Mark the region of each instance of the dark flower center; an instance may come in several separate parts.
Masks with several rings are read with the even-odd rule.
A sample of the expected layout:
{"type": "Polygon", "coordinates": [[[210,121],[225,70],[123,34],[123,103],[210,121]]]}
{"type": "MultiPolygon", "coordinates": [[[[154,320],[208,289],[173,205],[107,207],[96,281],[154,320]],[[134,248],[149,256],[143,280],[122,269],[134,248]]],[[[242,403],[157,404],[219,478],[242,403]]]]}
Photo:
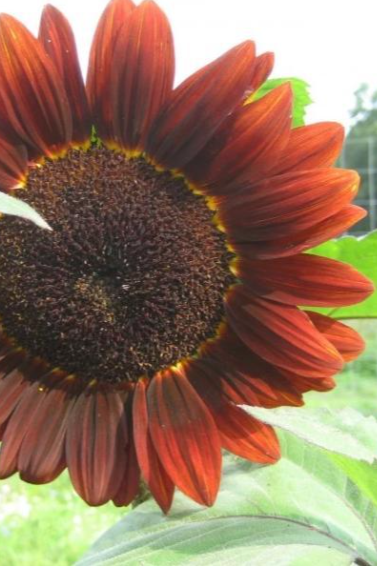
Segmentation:
{"type": "Polygon", "coordinates": [[[135,381],[143,375],[152,376],[155,372],[195,353],[202,342],[213,336],[223,317],[223,297],[233,280],[229,267],[230,255],[223,235],[215,226],[212,214],[203,197],[193,194],[182,179],[157,171],[142,159],[129,160],[120,154],[103,148],[94,147],[87,151],[72,150],[63,158],[46,162],[30,171],[26,190],[16,194],[39,211],[53,228],[53,232],[44,231],[27,222],[14,217],[2,217],[0,221],[0,321],[6,334],[33,356],[40,356],[52,365],[89,381],[94,379],[108,382],[135,381]]]}

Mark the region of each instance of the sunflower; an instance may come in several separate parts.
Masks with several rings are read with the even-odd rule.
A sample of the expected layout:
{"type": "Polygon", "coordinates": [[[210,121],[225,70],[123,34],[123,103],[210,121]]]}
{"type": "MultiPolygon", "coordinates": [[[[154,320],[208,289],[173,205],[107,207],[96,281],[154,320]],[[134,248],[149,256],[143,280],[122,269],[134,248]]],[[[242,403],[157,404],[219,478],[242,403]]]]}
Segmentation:
{"type": "Polygon", "coordinates": [[[112,0],[102,14],[92,45],[86,86],[82,80],[73,34],[65,17],[51,5],[42,14],[38,39],[9,14],[0,16],[0,188],[36,207],[53,229],[45,232],[18,217],[0,217],[0,478],[6,478],[18,471],[24,481],[40,484],[52,481],[67,467],[76,492],[91,506],[112,502],[127,506],[137,495],[141,477],[164,512],[170,510],[175,486],[200,504],[212,505],[219,489],[223,448],[251,461],[266,464],[279,459],[279,445],[274,431],[239,408],[243,404],[266,407],[299,406],[306,390],[326,391],[334,387],[333,375],[363,350],[363,340],[346,325],[301,307],[348,305],[362,300],[372,292],[371,283],[346,264],[302,252],[344,231],[366,214],[351,203],[360,182],[355,172],[332,167],[342,148],[343,130],[337,123],[323,123],[291,129],[292,91],[287,83],[256,101],[252,96],[270,74],[274,60],[270,52],[256,56],[254,42],[244,41],[173,88],[174,56],[172,36],[167,18],[154,2],[146,1],[136,7],[130,0],[112,0]]]}

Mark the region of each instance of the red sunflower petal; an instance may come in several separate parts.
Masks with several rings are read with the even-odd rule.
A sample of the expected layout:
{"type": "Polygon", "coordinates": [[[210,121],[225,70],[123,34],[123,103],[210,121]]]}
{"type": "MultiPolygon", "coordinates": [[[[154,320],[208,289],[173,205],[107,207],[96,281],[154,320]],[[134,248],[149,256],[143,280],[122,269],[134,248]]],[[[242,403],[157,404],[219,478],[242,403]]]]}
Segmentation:
{"type": "Polygon", "coordinates": [[[336,385],[335,380],[331,377],[326,376],[326,377],[315,376],[313,377],[307,377],[282,370],[287,377],[287,379],[291,379],[294,384],[295,388],[302,393],[305,393],[309,391],[318,391],[322,392],[332,390],[336,385]]]}
{"type": "Polygon", "coordinates": [[[290,236],[263,241],[255,243],[235,242],[230,239],[230,243],[237,255],[252,259],[268,259],[291,256],[316,246],[343,233],[367,215],[366,211],[360,207],[353,205],[348,205],[333,215],[307,229],[290,236]]]}
{"type": "Polygon", "coordinates": [[[217,386],[220,382],[222,391],[225,397],[235,404],[243,404],[259,406],[270,408],[287,405],[296,406],[303,406],[302,393],[311,390],[317,390],[322,391],[334,387],[335,383],[331,378],[319,376],[304,377],[296,372],[283,369],[270,364],[252,352],[240,339],[228,325],[224,325],[218,338],[206,344],[201,353],[201,357],[199,361],[202,373],[217,386]]]}
{"type": "Polygon", "coordinates": [[[64,446],[67,428],[71,410],[74,404],[74,400],[69,398],[63,389],[53,389],[45,392],[42,385],[40,393],[42,400],[20,447],[17,466],[20,473],[20,477],[27,482],[39,484],[53,481],[66,467],[64,446]]]}
{"type": "Polygon", "coordinates": [[[6,117],[21,140],[36,153],[43,154],[50,156],[68,145],[72,136],[72,118],[64,87],[57,71],[38,40],[19,22],[10,16],[2,14],[0,18],[0,75],[1,81],[0,96],[7,114],[6,117]]]}
{"type": "Polygon", "coordinates": [[[300,127],[293,129],[288,143],[280,158],[279,162],[275,165],[270,173],[276,175],[285,173],[291,171],[300,171],[313,169],[321,167],[330,167],[335,164],[341,152],[344,139],[344,128],[339,124],[331,122],[324,122],[300,127]]]}
{"type": "Polygon", "coordinates": [[[138,465],[136,453],[133,441],[130,441],[127,446],[126,455],[126,467],[124,476],[116,494],[113,496],[113,504],[119,507],[128,506],[138,496],[140,485],[140,469],[138,465]]]}
{"type": "Polygon", "coordinates": [[[125,449],[127,441],[127,432],[124,413],[124,406],[119,394],[114,392],[94,391],[90,393],[83,393],[77,400],[71,415],[66,437],[66,459],[72,483],[79,494],[89,505],[95,506],[105,503],[114,497],[124,476],[126,466],[125,449]]]}
{"type": "MultiPolygon", "coordinates": [[[[219,129],[197,156],[184,167],[184,172],[187,178],[195,182],[201,180],[203,185],[209,172],[213,167],[212,162],[216,157],[219,151],[223,151],[230,137],[230,133],[234,122],[235,115],[242,114],[246,107],[242,106],[227,118],[219,129]]],[[[255,58],[253,66],[253,74],[248,88],[247,93],[251,94],[256,91],[267,78],[273,68],[274,58],[273,53],[265,53],[260,56],[255,58]]]]}
{"type": "MultiPolygon", "coordinates": [[[[241,371],[219,370],[221,384],[225,395],[235,404],[244,404],[252,406],[259,406],[269,408],[274,408],[282,406],[303,406],[303,401],[302,396],[299,388],[290,383],[284,376],[280,375],[279,380],[271,377],[269,374],[261,374],[257,375],[241,371]]],[[[255,368],[254,372],[258,371],[255,368]]]]}
{"type": "Polygon", "coordinates": [[[269,408],[286,405],[303,406],[302,393],[311,390],[324,390],[323,382],[334,384],[330,378],[320,375],[305,377],[295,371],[291,371],[272,365],[253,353],[241,340],[229,326],[225,326],[217,340],[207,344],[203,350],[204,356],[201,361],[202,369],[208,378],[215,383],[221,380],[222,391],[233,403],[261,406],[269,408]]]}
{"type": "Polygon", "coordinates": [[[234,402],[238,404],[246,404],[267,407],[275,407],[283,405],[289,405],[298,406],[302,405],[302,398],[292,383],[284,377],[279,369],[254,354],[239,338],[230,327],[226,326],[222,331],[220,338],[206,344],[203,352],[204,356],[202,370],[208,378],[215,382],[221,381],[224,393],[234,402]]]}
{"type": "Polygon", "coordinates": [[[38,382],[34,384],[23,391],[22,396],[13,413],[8,423],[3,438],[0,451],[0,479],[5,479],[17,471],[17,462],[20,448],[22,443],[39,411],[44,397],[40,394],[38,382]]]}
{"type": "Polygon", "coordinates": [[[13,369],[4,377],[0,381],[0,424],[6,423],[9,418],[20,401],[23,393],[30,385],[25,380],[21,372],[17,369],[13,369]]]}
{"type": "Polygon", "coordinates": [[[188,381],[183,370],[180,365],[179,369],[171,368],[154,376],[149,387],[147,398],[148,402],[149,428],[154,446],[160,460],[166,471],[176,486],[187,495],[199,503],[206,505],[212,505],[217,495],[221,476],[221,444],[216,425],[208,409],[188,381]]]}
{"type": "Polygon", "coordinates": [[[284,175],[271,178],[248,189],[241,191],[231,199],[221,198],[215,199],[219,209],[218,216],[220,224],[224,226],[232,241],[266,241],[282,237],[292,236],[305,230],[309,229],[345,207],[356,195],[359,184],[359,176],[355,171],[338,169],[320,169],[311,171],[284,175]]]}
{"type": "Polygon", "coordinates": [[[89,140],[91,135],[91,121],[85,88],[79,63],[74,36],[69,22],[61,12],[51,5],[47,5],[43,11],[40,24],[39,35],[39,39],[48,55],[54,63],[63,82],[70,105],[73,123],[72,141],[79,143],[83,143],[89,140]]]}
{"type": "Polygon", "coordinates": [[[116,493],[113,498],[113,502],[117,507],[128,506],[137,496],[139,491],[140,481],[140,470],[137,459],[136,452],[132,435],[130,435],[126,449],[126,469],[120,485],[116,493]]]}
{"type": "Polygon", "coordinates": [[[116,63],[112,80],[112,86],[114,110],[113,127],[115,139],[119,140],[120,144],[128,150],[142,150],[152,122],[163,105],[170,95],[173,87],[174,71],[174,51],[172,34],[169,23],[165,15],[153,1],[146,0],[133,11],[118,38],[114,55],[116,63]]]}
{"type": "Polygon", "coordinates": [[[226,303],[226,311],[229,324],[244,343],[259,356],[272,364],[308,377],[315,376],[329,376],[339,371],[343,365],[342,360],[337,351],[316,329],[306,314],[294,307],[273,302],[254,296],[241,285],[235,287],[229,292],[226,303]]]}
{"type": "Polygon", "coordinates": [[[139,381],[135,390],[133,406],[133,415],[134,437],[138,461],[144,478],[153,496],[163,511],[167,513],[171,506],[174,493],[174,485],[162,466],[151,440],[148,428],[148,415],[146,393],[147,384],[143,381],[139,381]]]}
{"type": "Polygon", "coordinates": [[[4,423],[0,425],[0,442],[2,441],[6,428],[7,424],[5,423],[4,423]]]}
{"type": "Polygon", "coordinates": [[[254,64],[253,71],[253,75],[248,89],[250,94],[258,90],[263,84],[267,79],[271,72],[273,68],[274,62],[274,54],[270,52],[266,52],[256,58],[254,64]]]}
{"type": "Polygon", "coordinates": [[[7,141],[0,137],[0,191],[7,191],[15,188],[23,184],[25,181],[28,164],[27,159],[27,149],[21,144],[16,145],[7,141]]]}
{"type": "Polygon", "coordinates": [[[188,371],[188,378],[210,410],[218,428],[220,435],[222,446],[226,449],[244,458],[261,463],[274,463],[280,456],[279,443],[275,433],[272,428],[258,421],[242,409],[228,402],[221,389],[221,383],[207,378],[206,374],[201,371],[201,364],[193,362],[188,371]]]}
{"type": "Polygon", "coordinates": [[[3,378],[16,368],[20,367],[25,358],[25,356],[21,351],[17,350],[9,349],[11,350],[5,350],[3,354],[0,358],[0,378],[3,378]]]}
{"type": "Polygon", "coordinates": [[[169,168],[178,169],[183,167],[195,157],[206,144],[229,114],[244,98],[253,73],[254,45],[251,41],[246,41],[196,73],[185,81],[173,91],[170,102],[164,108],[153,125],[146,147],[147,152],[159,164],[169,168]]]}
{"type": "Polygon", "coordinates": [[[365,343],[361,336],[352,328],[340,322],[329,317],[315,312],[305,311],[317,329],[337,349],[345,361],[349,362],[357,358],[365,349],[365,343]]]}
{"type": "Polygon", "coordinates": [[[280,457],[279,441],[272,427],[266,425],[249,415],[242,409],[234,405],[226,404],[221,411],[214,412],[213,415],[221,436],[222,446],[227,450],[241,457],[254,462],[270,464],[276,462],[280,457]]]}
{"type": "Polygon", "coordinates": [[[241,279],[253,293],[272,300],[293,305],[328,306],[343,306],[358,303],[370,295],[374,290],[373,283],[349,265],[338,261],[318,256],[301,254],[288,258],[281,258],[267,261],[263,260],[251,260],[243,258],[235,261],[233,265],[233,270],[237,277],[241,279]]]}
{"type": "Polygon", "coordinates": [[[217,133],[214,142],[210,142],[192,163],[184,171],[189,178],[197,182],[212,194],[219,195],[228,193],[243,182],[247,181],[250,183],[263,177],[279,158],[288,141],[291,123],[292,92],[289,83],[275,89],[259,100],[241,107],[225,121],[217,133]]]}
{"type": "Polygon", "coordinates": [[[102,15],[98,24],[94,37],[90,53],[87,78],[87,90],[89,102],[92,111],[92,115],[100,136],[104,139],[111,139],[113,134],[113,106],[111,98],[112,80],[113,66],[119,64],[114,60],[115,48],[120,31],[128,19],[135,7],[134,3],[130,0],[112,0],[107,6],[102,15]]]}

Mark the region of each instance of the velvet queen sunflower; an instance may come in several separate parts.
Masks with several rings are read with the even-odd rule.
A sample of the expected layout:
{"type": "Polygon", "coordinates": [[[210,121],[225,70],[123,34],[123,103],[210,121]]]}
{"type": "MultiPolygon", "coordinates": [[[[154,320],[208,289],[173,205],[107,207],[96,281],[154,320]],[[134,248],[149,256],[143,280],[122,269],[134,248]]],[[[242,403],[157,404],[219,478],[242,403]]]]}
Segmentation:
{"type": "Polygon", "coordinates": [[[94,36],[86,85],[82,81],[72,30],[64,16],[51,5],[44,8],[38,39],[10,15],[0,16],[0,189],[26,201],[46,218],[53,231],[43,231],[21,218],[0,217],[0,478],[6,478],[18,471],[24,481],[40,484],[52,481],[67,467],[75,490],[92,506],[112,502],[126,506],[137,496],[141,476],[164,512],[170,508],[175,486],[200,504],[212,505],[219,488],[223,448],[257,463],[274,463],[280,456],[275,432],[239,408],[241,404],[269,407],[302,405],[302,394],[309,390],[326,391],[334,386],[333,375],[362,351],[363,341],[352,329],[305,307],[348,305],[362,300],[371,293],[371,284],[347,264],[303,253],[309,248],[343,232],[366,214],[351,203],[360,182],[355,172],[332,167],[342,147],[343,128],[331,122],[291,129],[292,91],[287,83],[254,102],[251,97],[270,74],[274,59],[269,52],[256,57],[254,42],[244,41],[173,88],[174,54],[170,25],[158,6],[149,0],[136,7],[130,0],[112,0],[105,10],[94,36]]]}

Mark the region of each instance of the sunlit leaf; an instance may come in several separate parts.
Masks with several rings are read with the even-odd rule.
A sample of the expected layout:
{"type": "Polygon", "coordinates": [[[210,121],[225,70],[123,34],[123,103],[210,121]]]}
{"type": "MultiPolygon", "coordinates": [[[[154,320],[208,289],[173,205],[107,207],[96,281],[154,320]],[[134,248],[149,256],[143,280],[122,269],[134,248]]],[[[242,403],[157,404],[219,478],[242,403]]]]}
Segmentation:
{"type": "Polygon", "coordinates": [[[302,79],[291,77],[283,78],[269,79],[254,93],[250,96],[249,100],[252,101],[261,98],[269,92],[282,84],[289,82],[292,88],[293,94],[292,125],[296,127],[304,125],[305,121],[306,107],[313,102],[309,94],[309,85],[302,79]]]}
{"type": "Polygon", "coordinates": [[[274,410],[264,411],[276,415],[268,417],[258,409],[258,417],[276,424],[282,447],[282,458],[277,464],[270,466],[257,466],[230,456],[226,457],[222,485],[216,504],[210,509],[200,507],[177,492],[172,513],[165,518],[152,500],[143,503],[99,539],[85,557],[79,562],[80,566],[96,564],[137,566],[172,565],[273,564],[303,566],[322,564],[338,566],[354,564],[377,564],[377,509],[368,489],[360,489],[362,484],[376,477],[374,467],[361,460],[362,465],[368,466],[367,478],[359,478],[356,468],[348,474],[347,466],[351,462],[358,463],[357,458],[371,460],[377,457],[377,448],[372,438],[375,433],[377,423],[354,412],[340,414],[307,412],[309,424],[305,426],[305,409],[291,409],[304,414],[298,419],[292,414],[274,410]],[[324,448],[336,444],[338,462],[333,459],[333,454],[324,448]],[[355,445],[347,446],[352,426],[355,430],[355,445]],[[320,439],[320,430],[326,435],[334,435],[334,440],[320,439]]]}
{"type": "Polygon", "coordinates": [[[377,458],[377,421],[371,416],[365,416],[354,410],[349,408],[339,411],[335,411],[324,408],[320,409],[283,407],[272,410],[259,407],[250,407],[244,406],[245,410],[260,420],[266,423],[295,435],[306,443],[310,444],[355,460],[361,460],[371,463],[377,458]]]}
{"type": "Polygon", "coordinates": [[[30,205],[25,202],[7,194],[0,192],[0,213],[20,217],[27,220],[31,221],[39,227],[44,229],[51,230],[51,228],[48,224],[37,211],[33,209],[30,205]]]}

